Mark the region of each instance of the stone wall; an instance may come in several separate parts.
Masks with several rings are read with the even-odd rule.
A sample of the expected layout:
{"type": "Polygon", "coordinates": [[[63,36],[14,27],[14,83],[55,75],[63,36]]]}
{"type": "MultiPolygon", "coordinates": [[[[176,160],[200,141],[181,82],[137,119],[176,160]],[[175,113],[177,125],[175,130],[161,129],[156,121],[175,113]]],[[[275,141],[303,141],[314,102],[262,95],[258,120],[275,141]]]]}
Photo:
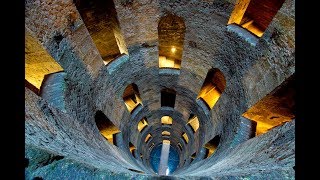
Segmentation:
{"type": "Polygon", "coordinates": [[[210,159],[204,164],[199,162],[191,165],[183,171],[175,172],[174,174],[180,177],[184,177],[185,172],[189,172],[187,176],[192,176],[218,178],[224,178],[228,179],[227,177],[247,178],[251,177],[260,178],[266,178],[268,179],[273,178],[286,177],[289,179],[294,179],[295,153],[295,120],[293,120],[280,127],[275,128],[267,133],[249,140],[237,146],[223,159],[210,166],[208,162],[210,159]]]}
{"type": "Polygon", "coordinates": [[[120,28],[125,39],[128,49],[134,45],[146,43],[153,44],[157,41],[158,33],[157,29],[159,18],[159,0],[143,0],[135,1],[137,0],[130,1],[118,0],[114,0],[115,6],[120,24],[120,28]]]}
{"type": "Polygon", "coordinates": [[[81,162],[85,162],[96,168],[102,169],[107,169],[114,171],[113,167],[117,166],[117,172],[121,172],[132,173],[127,169],[134,169],[144,171],[137,165],[127,155],[115,146],[108,143],[101,135],[97,127],[97,126],[90,127],[79,123],[67,114],[53,107],[45,100],[38,96],[28,89],[26,87],[25,92],[26,102],[25,109],[26,107],[25,124],[25,143],[28,145],[32,145],[42,149],[46,149],[55,153],[81,162]]]}
{"type": "MultiPolygon", "coordinates": [[[[199,151],[205,143],[217,135],[221,136],[220,143],[216,151],[210,158],[182,168],[176,175],[186,174],[194,177],[229,176],[247,177],[250,171],[254,177],[268,177],[267,173],[272,172],[269,177],[291,175],[294,155],[294,139],[293,132],[294,122],[288,123],[265,134],[247,141],[251,137],[239,138],[248,129],[242,128],[240,117],[244,112],[294,73],[294,2],[286,0],[284,4],[257,44],[253,46],[235,33],[228,31],[226,25],[235,4],[225,0],[206,1],[189,1],[185,0],[175,1],[152,1],[148,0],[134,1],[115,0],[115,6],[122,34],[130,55],[123,55],[105,66],[97,49],[86,27],[80,19],[79,13],[71,1],[30,1],[26,1],[26,26],[32,31],[47,50],[66,72],[66,88],[65,93],[66,113],[47,107],[46,103],[26,89],[26,116],[26,143],[62,154],[76,160],[84,157],[88,158],[87,163],[99,168],[117,167],[117,172],[131,173],[128,168],[149,172],[147,167],[139,166],[127,149],[121,150],[107,143],[100,134],[94,123],[94,113],[100,110],[122,131],[124,146],[131,140],[141,153],[147,152],[143,144],[145,135],[141,135],[136,129],[136,123],[143,117],[147,117],[149,125],[155,125],[150,130],[160,131],[160,118],[168,110],[160,108],[161,90],[165,88],[175,89],[176,93],[176,102],[173,110],[177,124],[171,128],[177,132],[172,142],[179,142],[178,135],[184,128],[191,113],[198,116],[200,123],[199,134],[189,135],[190,145],[184,146],[183,157],[187,158],[195,151],[199,151]],[[158,20],[169,13],[175,14],[183,19],[186,27],[184,41],[180,74],[160,74],[158,66],[159,53],[158,46],[158,20]],[[210,68],[218,68],[223,74],[226,80],[226,88],[212,110],[206,109],[196,98],[210,68]],[[122,96],[125,89],[132,82],[138,86],[143,109],[135,114],[126,109],[122,96]],[[256,153],[252,158],[259,158],[258,149],[267,148],[275,157],[261,156],[261,163],[246,158],[251,153],[256,153]],[[287,145],[288,149],[282,148],[273,151],[271,146],[278,143],[287,145]],[[268,167],[276,164],[273,170],[260,172],[258,167],[268,167]],[[67,150],[67,144],[75,145],[71,150],[67,150]],[[273,160],[283,155],[278,164],[273,160]],[[49,140],[55,136],[55,131],[60,138],[49,140]],[[242,169],[243,173],[229,168],[242,169]],[[280,138],[283,134],[286,138],[283,142],[280,138]],[[276,139],[268,144],[273,135],[276,139]],[[84,152],[77,152],[80,147],[84,152]],[[38,108],[37,101],[41,102],[38,108]]],[[[160,141],[160,136],[154,142],[160,141]]]]}

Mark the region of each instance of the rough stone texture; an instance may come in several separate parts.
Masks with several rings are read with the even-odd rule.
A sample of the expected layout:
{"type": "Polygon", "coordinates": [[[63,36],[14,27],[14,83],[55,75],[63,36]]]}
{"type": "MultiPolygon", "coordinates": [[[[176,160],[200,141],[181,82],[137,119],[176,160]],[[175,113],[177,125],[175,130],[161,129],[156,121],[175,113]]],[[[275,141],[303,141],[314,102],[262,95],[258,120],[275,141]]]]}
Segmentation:
{"type": "Polygon", "coordinates": [[[66,84],[64,78],[66,77],[66,73],[62,72],[57,72],[59,73],[55,73],[49,74],[44,77],[44,81],[41,87],[40,94],[40,96],[44,99],[50,104],[54,107],[66,113],[65,96],[66,84]]]}
{"type": "Polygon", "coordinates": [[[159,14],[159,4],[158,0],[133,0],[126,3],[121,0],[114,0],[115,6],[117,12],[121,30],[124,37],[129,50],[132,45],[138,44],[149,43],[153,44],[157,41],[158,33],[157,26],[158,28],[159,14]]]}
{"type": "Polygon", "coordinates": [[[75,72],[80,74],[85,73],[96,76],[100,68],[104,64],[91,38],[87,29],[83,26],[83,22],[80,20],[80,16],[72,0],[48,0],[44,1],[36,0],[27,0],[25,4],[25,24],[35,35],[40,42],[48,51],[52,56],[63,68],[66,72],[75,72]],[[75,68],[69,67],[70,62],[67,63],[61,62],[60,58],[66,45],[75,52],[74,52],[80,58],[79,63],[85,69],[78,73],[75,68]],[[73,42],[66,44],[63,42],[73,42]]]}
{"type": "Polygon", "coordinates": [[[296,97],[295,84],[295,79],[294,74],[287,79],[279,86],[260,100],[254,105],[247,110],[243,115],[245,117],[256,122],[257,122],[257,130],[256,135],[267,132],[270,129],[276,126],[278,126],[291,120],[295,118],[296,107],[295,102],[296,97]]]}
{"type": "Polygon", "coordinates": [[[183,48],[185,29],[186,28],[183,19],[177,16],[170,14],[168,14],[160,19],[158,27],[158,31],[159,51],[159,56],[164,56],[167,58],[171,58],[175,60],[181,61],[182,54],[183,52],[183,48]],[[174,53],[170,50],[173,46],[176,50],[174,53]]]}
{"type": "Polygon", "coordinates": [[[243,177],[258,176],[259,178],[268,177],[294,179],[294,171],[293,167],[295,164],[295,120],[293,120],[280,127],[275,128],[267,133],[249,140],[237,146],[223,159],[217,162],[212,166],[208,166],[209,162],[201,166],[197,163],[191,165],[183,171],[173,173],[178,176],[186,176],[183,174],[187,171],[189,176],[225,177],[232,176],[243,177]],[[255,175],[256,173],[261,175],[255,175]]]}
{"type": "Polygon", "coordinates": [[[113,1],[94,0],[96,1],[75,1],[75,4],[96,46],[102,58],[106,63],[111,61],[122,53],[128,53],[121,34],[113,1]]]}
{"type": "Polygon", "coordinates": [[[143,173],[138,173],[132,170],[130,173],[120,173],[105,169],[106,170],[102,170],[84,162],[73,160],[75,159],[69,159],[59,155],[51,151],[41,149],[31,145],[27,145],[25,152],[25,158],[27,158],[29,162],[25,172],[25,179],[30,180],[35,178],[50,179],[103,179],[114,179],[115,175],[119,179],[128,179],[132,178],[139,179],[147,179],[143,173]]]}
{"type": "MultiPolygon", "coordinates": [[[[148,175],[142,178],[154,178],[147,162],[150,146],[165,139],[160,135],[164,128],[171,132],[170,141],[174,144],[181,143],[182,147],[179,164],[185,164],[169,178],[175,179],[182,178],[186,179],[215,178],[219,179],[246,178],[266,179],[283,178],[293,178],[294,152],[294,120],[250,140],[247,133],[253,126],[242,123],[241,115],[257,102],[273,90],[294,73],[294,55],[295,51],[294,38],[294,1],[286,0],[282,7],[255,46],[251,45],[237,34],[227,30],[227,23],[234,6],[234,1],[215,0],[197,1],[181,0],[177,1],[137,0],[130,1],[114,0],[121,31],[129,50],[129,54],[116,59],[110,64],[103,66],[103,61],[86,27],[80,19],[79,13],[73,3],[67,0],[26,1],[26,25],[64,70],[66,74],[65,81],[66,85],[65,94],[66,113],[53,107],[30,90],[26,88],[26,143],[64,156],[66,160],[59,161],[68,164],[71,160],[81,162],[76,166],[69,166],[76,172],[81,172],[85,163],[100,170],[112,171],[118,174],[123,173],[133,176],[140,170],[148,175]],[[159,73],[158,27],[159,19],[169,13],[174,14],[183,19],[186,27],[183,46],[180,74],[159,73]],[[223,74],[226,80],[226,88],[211,111],[200,101],[196,100],[209,69],[218,68],[223,74]],[[122,149],[108,143],[101,135],[94,122],[94,115],[99,109],[120,129],[123,139],[122,149]],[[130,83],[136,83],[143,105],[130,114],[125,105],[122,96],[125,89],[130,83]],[[215,153],[207,159],[190,163],[192,154],[201,150],[204,144],[217,135],[221,136],[220,143],[215,153]],[[175,89],[176,93],[175,107],[171,109],[160,107],[161,91],[165,88],[175,89]],[[200,127],[194,135],[186,124],[191,113],[199,118],[200,127]],[[171,113],[175,124],[170,127],[162,127],[160,118],[171,113]],[[130,140],[135,145],[138,154],[142,154],[142,161],[134,159],[128,148],[130,140]],[[149,126],[140,134],[137,129],[137,124],[143,117],[147,118],[149,126]],[[186,145],[181,138],[181,132],[187,132],[190,142],[186,145]],[[144,138],[149,132],[155,133],[150,142],[144,144],[144,138]],[[68,18],[71,12],[73,18],[68,18]]],[[[42,172],[51,172],[49,168],[42,172]]],[[[60,168],[63,164],[57,163],[60,168]]]]}
{"type": "Polygon", "coordinates": [[[116,147],[106,142],[106,140],[101,136],[99,131],[96,126],[91,127],[82,125],[66,114],[50,106],[46,101],[26,88],[26,109],[25,132],[26,143],[37,147],[46,149],[75,160],[88,163],[97,168],[102,169],[108,169],[112,170],[112,167],[118,167],[117,172],[128,172],[128,168],[143,171],[140,167],[135,164],[128,156],[116,147]]]}

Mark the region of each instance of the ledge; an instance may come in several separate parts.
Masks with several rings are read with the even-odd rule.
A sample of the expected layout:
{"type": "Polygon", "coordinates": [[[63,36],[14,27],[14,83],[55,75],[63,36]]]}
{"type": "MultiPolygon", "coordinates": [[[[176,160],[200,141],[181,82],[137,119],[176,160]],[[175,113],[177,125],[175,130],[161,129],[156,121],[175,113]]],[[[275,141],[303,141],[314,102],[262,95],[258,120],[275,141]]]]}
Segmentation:
{"type": "Polygon", "coordinates": [[[238,36],[242,38],[246,41],[251,45],[254,46],[258,43],[259,39],[258,37],[254,35],[249,31],[243,28],[242,27],[235,24],[230,24],[228,25],[227,26],[227,31],[236,33],[238,36]]]}
{"type": "Polygon", "coordinates": [[[167,68],[159,68],[159,74],[168,75],[180,75],[180,69],[174,68],[169,68],[165,67],[167,68]]]}
{"type": "Polygon", "coordinates": [[[129,56],[125,54],[121,54],[121,55],[110,62],[106,65],[108,74],[110,75],[115,71],[120,68],[122,64],[123,64],[129,60],[129,56]]]}

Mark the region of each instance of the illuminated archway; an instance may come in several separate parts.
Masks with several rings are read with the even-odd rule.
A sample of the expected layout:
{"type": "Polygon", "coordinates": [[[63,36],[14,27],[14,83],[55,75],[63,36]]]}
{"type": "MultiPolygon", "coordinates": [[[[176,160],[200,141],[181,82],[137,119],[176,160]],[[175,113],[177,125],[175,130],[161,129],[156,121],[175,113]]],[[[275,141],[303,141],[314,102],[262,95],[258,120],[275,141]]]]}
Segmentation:
{"type": "Polygon", "coordinates": [[[142,102],[140,98],[140,96],[137,85],[133,83],[129,85],[125,88],[123,95],[123,99],[127,108],[130,113],[140,104],[142,104],[142,102]]]}
{"type": "Polygon", "coordinates": [[[206,103],[209,108],[210,109],[214,108],[213,107],[220,97],[225,88],[226,84],[226,82],[225,78],[223,74],[219,69],[215,68],[211,69],[210,69],[201,88],[201,89],[197,98],[200,99],[201,99],[206,103]]]}
{"type": "Polygon", "coordinates": [[[271,22],[273,18],[281,7],[284,2],[284,0],[237,0],[237,2],[228,22],[228,24],[236,24],[246,29],[256,36],[261,37],[268,26],[271,22]]]}
{"type": "Polygon", "coordinates": [[[159,50],[159,68],[171,68],[180,69],[181,67],[181,58],[182,60],[183,47],[185,32],[186,27],[185,26],[184,21],[182,18],[172,14],[170,14],[161,18],[158,25],[159,50]]]}
{"type": "Polygon", "coordinates": [[[100,110],[96,112],[95,117],[95,121],[96,125],[98,128],[102,136],[107,139],[110,143],[116,145],[116,140],[115,135],[121,131],[106,117],[106,115],[100,110]]]}

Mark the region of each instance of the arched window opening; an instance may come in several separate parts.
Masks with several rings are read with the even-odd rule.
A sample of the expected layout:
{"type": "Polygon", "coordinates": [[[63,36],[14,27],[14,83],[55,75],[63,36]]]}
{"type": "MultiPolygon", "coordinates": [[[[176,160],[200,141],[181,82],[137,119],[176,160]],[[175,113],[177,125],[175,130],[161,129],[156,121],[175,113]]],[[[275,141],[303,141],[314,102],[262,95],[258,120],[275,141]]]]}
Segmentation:
{"type": "Polygon", "coordinates": [[[117,13],[114,4],[112,0],[73,0],[79,12],[84,23],[90,34],[92,39],[96,46],[105,64],[107,64],[113,60],[121,54],[129,54],[123,37],[120,29],[119,22],[117,18],[117,13]]]}
{"type": "Polygon", "coordinates": [[[129,85],[125,88],[123,95],[123,99],[127,108],[130,113],[140,104],[142,104],[142,102],[140,98],[140,96],[137,85],[133,83],[129,85]]]}
{"type": "Polygon", "coordinates": [[[162,134],[162,136],[170,136],[171,134],[171,133],[167,131],[163,131],[162,134]]]}
{"type": "Polygon", "coordinates": [[[42,84],[46,75],[58,72],[63,71],[63,69],[53,58],[46,50],[36,38],[34,38],[30,31],[31,30],[26,29],[25,34],[26,32],[25,41],[25,86],[34,92],[38,95],[39,95],[41,87],[42,84]]]}
{"type": "Polygon", "coordinates": [[[194,133],[198,130],[199,126],[199,122],[198,117],[193,114],[190,114],[189,120],[187,124],[189,126],[190,126],[194,133]]]}
{"type": "Polygon", "coordinates": [[[196,157],[196,152],[192,154],[191,157],[191,163],[196,157]]]}
{"type": "Polygon", "coordinates": [[[186,144],[189,142],[189,139],[187,134],[185,133],[183,133],[182,136],[186,144]]]}
{"type": "Polygon", "coordinates": [[[148,134],[147,135],[145,139],[145,143],[149,143],[147,142],[151,139],[152,135],[150,133],[148,134]]]}
{"type": "Polygon", "coordinates": [[[148,122],[147,122],[146,118],[141,119],[138,123],[138,131],[140,132],[148,126],[148,122]]]}
{"type": "Polygon", "coordinates": [[[180,69],[181,67],[181,61],[182,57],[183,47],[185,32],[186,27],[185,26],[184,21],[182,18],[172,14],[170,14],[165,16],[160,19],[158,27],[159,49],[159,68],[171,68],[180,69]]]}
{"type": "Polygon", "coordinates": [[[111,144],[117,145],[115,135],[121,131],[106,117],[106,115],[100,110],[96,112],[95,117],[95,122],[102,136],[106,138],[111,144]]]}
{"type": "Polygon", "coordinates": [[[207,158],[211,156],[215,151],[219,144],[220,140],[220,136],[218,135],[216,136],[207,143],[205,145],[206,150],[207,148],[206,155],[205,157],[207,158]]]}
{"type": "Polygon", "coordinates": [[[228,24],[235,24],[242,27],[242,28],[246,29],[253,34],[258,37],[261,37],[274,17],[281,7],[284,2],[284,0],[238,0],[232,13],[228,22],[228,24]]]}
{"type": "Polygon", "coordinates": [[[200,99],[201,99],[206,103],[210,110],[211,109],[212,109],[220,97],[225,88],[226,84],[226,81],[223,74],[219,69],[215,68],[213,68],[208,71],[207,75],[197,98],[200,99]]]}
{"type": "Polygon", "coordinates": [[[290,121],[295,118],[295,113],[296,109],[295,100],[296,93],[295,86],[295,76],[294,74],[286,80],[277,87],[271,92],[261,99],[244,113],[243,112],[242,116],[257,123],[256,128],[256,136],[263,134],[267,132],[275,127],[283,125],[285,123],[290,121]]]}
{"type": "Polygon", "coordinates": [[[163,116],[161,119],[162,126],[163,125],[172,125],[173,119],[169,116],[163,116]]]}
{"type": "Polygon", "coordinates": [[[136,147],[130,142],[129,143],[129,149],[133,156],[135,157],[134,152],[135,149],[136,151],[136,147]]]}
{"type": "Polygon", "coordinates": [[[163,144],[169,144],[170,146],[170,140],[163,140],[163,144]]]}
{"type": "Polygon", "coordinates": [[[161,90],[161,106],[166,106],[174,108],[176,96],[176,92],[175,90],[166,88],[166,89],[161,90]]]}

